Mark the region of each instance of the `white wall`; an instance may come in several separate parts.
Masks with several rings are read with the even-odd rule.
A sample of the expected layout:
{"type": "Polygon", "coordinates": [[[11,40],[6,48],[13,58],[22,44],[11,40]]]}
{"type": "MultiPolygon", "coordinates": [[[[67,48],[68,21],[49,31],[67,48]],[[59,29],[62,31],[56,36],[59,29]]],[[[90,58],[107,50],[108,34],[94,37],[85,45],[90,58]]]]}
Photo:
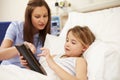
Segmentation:
{"type": "MultiPolygon", "coordinates": [[[[0,0],[0,21],[11,21],[20,20],[24,20],[24,16],[25,8],[27,4],[28,0],[0,0]]],[[[119,1],[118,3],[120,4],[120,0],[66,0],[70,2],[72,6],[71,7],[70,11],[81,11],[88,10],[89,8],[89,6],[94,9],[98,4],[98,8],[99,7],[99,3],[101,7],[102,4],[100,3],[106,2],[111,2],[110,4],[112,3],[117,4],[117,2],[115,3],[113,2],[118,1],[119,1]],[[93,5],[95,6],[92,6],[93,5]]],[[[56,14],[56,9],[54,5],[55,2],[58,1],[63,1],[61,0],[46,0],[50,7],[53,15],[56,14]]],[[[65,12],[61,9],[59,9],[59,13],[62,14],[65,12]]],[[[107,4],[109,3],[105,3],[107,4]]]]}
{"type": "MultiPolygon", "coordinates": [[[[67,9],[70,9],[67,11],[74,11],[85,12],[91,10],[93,10],[101,8],[101,9],[107,7],[105,8],[114,6],[119,5],[120,5],[120,0],[66,0],[71,3],[71,7],[67,9]]],[[[59,1],[57,2],[62,1],[64,0],[46,0],[50,6],[53,13],[55,13],[55,9],[56,11],[54,4],[56,1],[59,1]]],[[[60,10],[60,14],[61,12],[63,10],[60,10]]]]}
{"type": "Polygon", "coordinates": [[[0,0],[0,21],[13,21],[20,20],[24,20],[24,14],[26,5],[28,1],[29,0],[0,0]]]}

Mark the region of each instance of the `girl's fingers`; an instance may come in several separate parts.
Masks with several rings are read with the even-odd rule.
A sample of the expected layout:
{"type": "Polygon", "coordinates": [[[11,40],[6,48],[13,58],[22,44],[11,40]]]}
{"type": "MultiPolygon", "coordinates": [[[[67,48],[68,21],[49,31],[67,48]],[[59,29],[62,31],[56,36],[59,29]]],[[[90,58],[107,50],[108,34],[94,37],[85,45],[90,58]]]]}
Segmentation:
{"type": "Polygon", "coordinates": [[[40,56],[45,56],[47,48],[42,48],[44,47],[41,48],[39,49],[43,51],[39,54],[37,55],[40,56]]]}

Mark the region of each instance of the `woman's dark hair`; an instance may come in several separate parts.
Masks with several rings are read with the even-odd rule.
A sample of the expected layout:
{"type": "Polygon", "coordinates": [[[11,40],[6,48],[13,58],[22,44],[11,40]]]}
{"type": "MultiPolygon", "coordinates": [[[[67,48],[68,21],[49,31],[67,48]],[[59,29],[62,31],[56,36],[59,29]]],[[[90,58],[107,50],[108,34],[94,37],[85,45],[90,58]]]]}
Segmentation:
{"type": "Polygon", "coordinates": [[[46,0],[29,0],[28,4],[27,5],[25,13],[25,19],[24,28],[23,32],[24,30],[23,36],[24,34],[24,41],[27,41],[33,43],[34,36],[33,32],[34,33],[33,29],[34,27],[32,23],[31,18],[33,10],[37,7],[40,7],[45,6],[48,12],[48,21],[44,29],[43,30],[39,30],[39,37],[42,42],[42,47],[44,45],[45,39],[47,33],[50,33],[51,19],[51,13],[50,9],[48,5],[45,1],[46,0]]]}

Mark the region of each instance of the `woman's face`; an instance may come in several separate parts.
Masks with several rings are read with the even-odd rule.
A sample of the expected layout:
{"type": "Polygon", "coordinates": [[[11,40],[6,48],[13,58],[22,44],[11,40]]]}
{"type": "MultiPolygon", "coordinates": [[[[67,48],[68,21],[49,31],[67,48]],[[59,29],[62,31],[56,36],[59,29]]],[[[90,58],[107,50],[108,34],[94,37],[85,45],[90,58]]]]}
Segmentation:
{"type": "Polygon", "coordinates": [[[68,56],[75,57],[79,57],[83,52],[84,47],[83,46],[80,42],[81,41],[77,41],[79,40],[75,37],[74,36],[71,31],[70,31],[67,36],[66,42],[64,47],[65,49],[65,55],[68,56]]]}
{"type": "Polygon", "coordinates": [[[33,10],[31,18],[33,26],[38,30],[43,30],[45,27],[48,21],[48,12],[45,6],[40,6],[42,7],[37,7],[33,10]]]}

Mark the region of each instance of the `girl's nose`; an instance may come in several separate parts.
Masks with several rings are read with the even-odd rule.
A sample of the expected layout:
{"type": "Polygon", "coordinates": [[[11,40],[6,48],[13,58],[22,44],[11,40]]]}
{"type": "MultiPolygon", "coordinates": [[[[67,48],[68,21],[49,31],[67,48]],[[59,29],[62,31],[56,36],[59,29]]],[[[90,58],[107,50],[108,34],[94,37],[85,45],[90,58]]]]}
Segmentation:
{"type": "Polygon", "coordinates": [[[71,44],[68,42],[66,42],[66,46],[69,46],[71,44]]]}

